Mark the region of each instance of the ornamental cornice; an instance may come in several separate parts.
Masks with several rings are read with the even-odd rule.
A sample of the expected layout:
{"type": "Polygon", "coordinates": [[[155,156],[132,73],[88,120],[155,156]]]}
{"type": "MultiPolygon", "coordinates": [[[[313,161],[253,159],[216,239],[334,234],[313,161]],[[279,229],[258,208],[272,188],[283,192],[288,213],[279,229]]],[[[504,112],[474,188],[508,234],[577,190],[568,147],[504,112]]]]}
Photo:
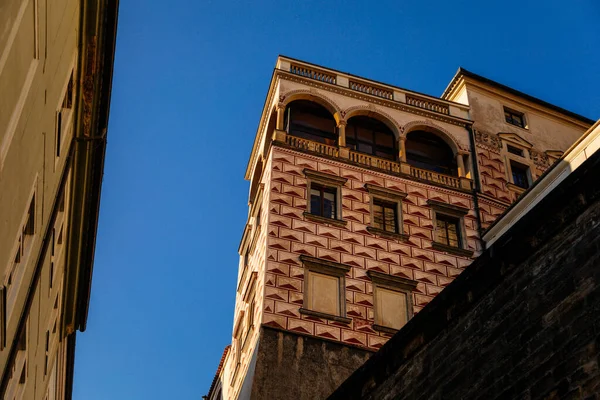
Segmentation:
{"type": "Polygon", "coordinates": [[[321,82],[299,76],[285,71],[277,70],[275,73],[277,77],[284,78],[289,81],[303,84],[312,87],[324,90],[351,98],[394,109],[413,114],[422,116],[443,122],[463,127],[469,126],[471,123],[470,121],[449,117],[448,116],[393,101],[364,94],[350,89],[321,82]]]}
{"type": "MultiPolygon", "coordinates": [[[[373,176],[385,179],[399,180],[404,183],[416,187],[427,190],[432,190],[457,197],[462,197],[466,199],[472,199],[472,194],[459,190],[437,185],[432,183],[428,183],[414,180],[408,177],[399,176],[374,170],[366,166],[351,164],[346,161],[342,161],[338,159],[327,159],[328,163],[334,166],[362,173],[366,173],[373,176]]],[[[277,146],[278,151],[308,159],[312,161],[323,162],[323,156],[319,155],[310,154],[299,150],[281,146],[277,146]]]]}

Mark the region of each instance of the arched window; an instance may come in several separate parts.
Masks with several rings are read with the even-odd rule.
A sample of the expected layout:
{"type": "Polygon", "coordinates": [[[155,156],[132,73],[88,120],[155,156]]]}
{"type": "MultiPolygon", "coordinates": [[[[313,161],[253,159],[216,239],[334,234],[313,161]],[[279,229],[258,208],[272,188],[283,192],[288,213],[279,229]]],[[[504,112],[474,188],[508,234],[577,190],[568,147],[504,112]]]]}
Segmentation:
{"type": "Polygon", "coordinates": [[[425,131],[412,131],[407,134],[406,145],[406,152],[407,162],[411,165],[415,167],[453,176],[458,176],[458,172],[455,158],[452,150],[445,141],[433,133],[425,131]]]}
{"type": "Polygon", "coordinates": [[[347,145],[359,152],[370,154],[379,157],[391,160],[395,160],[397,155],[396,141],[393,132],[383,123],[373,118],[364,116],[357,116],[349,119],[346,128],[346,141],[347,145]]]}
{"type": "Polygon", "coordinates": [[[298,100],[292,102],[287,106],[285,114],[285,126],[288,134],[295,136],[330,145],[336,145],[338,137],[335,119],[327,109],[316,103],[305,100],[298,100]]]}

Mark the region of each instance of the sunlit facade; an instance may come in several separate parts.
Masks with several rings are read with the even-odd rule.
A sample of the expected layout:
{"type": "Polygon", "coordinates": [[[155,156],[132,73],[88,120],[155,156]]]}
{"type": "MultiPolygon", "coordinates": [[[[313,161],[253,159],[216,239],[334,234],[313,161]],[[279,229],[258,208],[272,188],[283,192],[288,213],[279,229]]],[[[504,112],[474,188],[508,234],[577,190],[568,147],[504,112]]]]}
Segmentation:
{"type": "Polygon", "coordinates": [[[3,273],[0,283],[0,344],[1,398],[9,400],[29,399],[58,400],[71,398],[76,332],[85,330],[89,299],[110,98],[118,2],[114,1],[92,1],[60,0],[44,2],[35,0],[3,0],[0,6],[0,263],[3,273]]]}
{"type": "Polygon", "coordinates": [[[250,184],[248,217],[239,249],[240,259],[231,347],[225,353],[207,398],[211,399],[324,398],[460,274],[484,250],[483,233],[556,159],[590,127],[592,121],[461,69],[440,98],[434,97],[369,80],[285,57],[278,58],[246,172],[250,184]]]}

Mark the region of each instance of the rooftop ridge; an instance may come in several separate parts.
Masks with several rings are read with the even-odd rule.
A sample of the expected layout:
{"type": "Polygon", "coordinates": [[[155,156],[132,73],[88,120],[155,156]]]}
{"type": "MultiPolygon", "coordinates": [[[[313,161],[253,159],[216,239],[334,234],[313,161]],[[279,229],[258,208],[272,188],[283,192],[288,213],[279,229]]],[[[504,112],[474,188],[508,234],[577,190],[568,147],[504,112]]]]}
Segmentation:
{"type": "Polygon", "coordinates": [[[449,95],[456,85],[461,77],[468,77],[502,90],[514,95],[552,110],[566,115],[570,117],[591,125],[595,123],[595,121],[591,119],[548,102],[493,80],[472,72],[460,66],[454,76],[440,97],[440,98],[444,98],[449,95]]]}

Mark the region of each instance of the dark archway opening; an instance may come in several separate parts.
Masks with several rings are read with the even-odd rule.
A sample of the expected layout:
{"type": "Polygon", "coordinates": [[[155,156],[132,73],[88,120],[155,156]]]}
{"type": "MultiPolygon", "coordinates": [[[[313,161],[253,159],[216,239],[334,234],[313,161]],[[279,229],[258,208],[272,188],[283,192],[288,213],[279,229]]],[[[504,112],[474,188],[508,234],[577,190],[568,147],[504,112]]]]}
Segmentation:
{"type": "Polygon", "coordinates": [[[290,103],[286,108],[284,125],[288,134],[302,138],[334,146],[337,144],[338,135],[335,120],[329,111],[324,107],[316,103],[305,100],[298,100],[290,103]]]}
{"type": "Polygon", "coordinates": [[[373,155],[382,158],[390,160],[396,160],[398,154],[395,137],[392,131],[385,124],[378,120],[367,116],[357,116],[349,119],[346,128],[346,143],[350,148],[359,152],[373,155]]]}
{"type": "Polygon", "coordinates": [[[419,130],[407,133],[406,146],[406,152],[407,162],[414,167],[432,171],[453,176],[458,176],[458,170],[453,151],[447,143],[438,136],[433,133],[419,130]]]}

